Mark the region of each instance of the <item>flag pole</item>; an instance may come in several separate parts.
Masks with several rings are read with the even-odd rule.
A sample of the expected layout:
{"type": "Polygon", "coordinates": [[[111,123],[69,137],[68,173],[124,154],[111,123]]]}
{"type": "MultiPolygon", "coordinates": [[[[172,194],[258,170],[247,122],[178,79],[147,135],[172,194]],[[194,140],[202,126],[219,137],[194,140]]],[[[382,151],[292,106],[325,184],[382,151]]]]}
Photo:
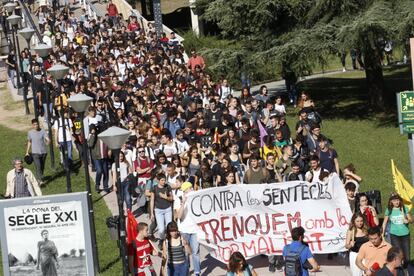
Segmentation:
{"type": "MultiPolygon", "coordinates": [[[[409,151],[410,165],[412,181],[411,184],[412,185],[414,186],[414,141],[412,133],[409,133],[408,136],[408,145],[409,151]]],[[[414,38],[410,38],[410,44],[411,60],[413,88],[414,88],[414,38]]]]}

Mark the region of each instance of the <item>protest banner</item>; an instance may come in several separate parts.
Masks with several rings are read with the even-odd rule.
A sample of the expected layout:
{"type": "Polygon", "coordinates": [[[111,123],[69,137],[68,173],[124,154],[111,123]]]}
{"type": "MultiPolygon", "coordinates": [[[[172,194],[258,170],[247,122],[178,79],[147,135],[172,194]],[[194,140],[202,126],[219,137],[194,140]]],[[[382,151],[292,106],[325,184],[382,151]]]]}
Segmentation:
{"type": "Polygon", "coordinates": [[[3,263],[4,276],[37,275],[94,275],[93,259],[88,217],[87,192],[66,194],[3,200],[0,201],[0,219],[1,243],[3,263]]]}
{"type": "Polygon", "coordinates": [[[269,184],[234,185],[196,191],[189,194],[185,204],[186,212],[185,218],[180,225],[180,229],[191,229],[196,228],[199,241],[209,249],[212,256],[224,262],[228,261],[232,252],[239,251],[248,258],[261,254],[269,254],[281,255],[283,247],[291,241],[290,230],[295,227],[302,226],[306,231],[304,240],[308,243],[312,252],[317,253],[331,253],[345,251],[345,240],[349,222],[352,215],[345,191],[339,178],[336,174],[326,183],[310,183],[297,181],[269,184]]]}

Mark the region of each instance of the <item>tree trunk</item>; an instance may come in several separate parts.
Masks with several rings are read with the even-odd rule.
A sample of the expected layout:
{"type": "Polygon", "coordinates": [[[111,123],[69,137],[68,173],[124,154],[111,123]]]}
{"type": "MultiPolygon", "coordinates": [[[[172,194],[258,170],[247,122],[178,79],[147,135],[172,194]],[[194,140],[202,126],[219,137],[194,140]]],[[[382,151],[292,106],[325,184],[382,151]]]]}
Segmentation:
{"type": "Polygon", "coordinates": [[[369,100],[369,103],[371,107],[377,110],[384,110],[385,106],[384,105],[384,79],[379,50],[377,49],[372,49],[371,47],[367,47],[366,51],[364,51],[364,56],[365,68],[367,84],[369,100]]]}

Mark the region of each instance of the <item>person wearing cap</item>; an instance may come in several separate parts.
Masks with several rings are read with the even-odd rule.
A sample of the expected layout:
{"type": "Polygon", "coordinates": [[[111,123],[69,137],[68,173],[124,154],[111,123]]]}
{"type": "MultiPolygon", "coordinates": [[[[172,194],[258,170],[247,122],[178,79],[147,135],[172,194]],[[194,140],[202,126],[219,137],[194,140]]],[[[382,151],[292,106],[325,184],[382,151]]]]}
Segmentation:
{"type": "Polygon", "coordinates": [[[182,227],[180,222],[184,220],[188,213],[188,206],[186,203],[189,193],[193,191],[193,185],[189,182],[184,182],[181,186],[180,190],[184,193],[182,198],[181,205],[179,209],[177,214],[178,220],[178,227],[183,237],[189,245],[191,249],[192,265],[193,265],[194,275],[197,276],[201,275],[200,249],[200,245],[197,238],[197,227],[182,227]]]}
{"type": "Polygon", "coordinates": [[[16,198],[37,196],[41,196],[42,194],[41,190],[39,186],[38,182],[33,174],[30,170],[23,167],[23,162],[19,157],[13,160],[14,169],[10,170],[7,174],[7,182],[6,191],[4,196],[7,198],[16,198]]]}

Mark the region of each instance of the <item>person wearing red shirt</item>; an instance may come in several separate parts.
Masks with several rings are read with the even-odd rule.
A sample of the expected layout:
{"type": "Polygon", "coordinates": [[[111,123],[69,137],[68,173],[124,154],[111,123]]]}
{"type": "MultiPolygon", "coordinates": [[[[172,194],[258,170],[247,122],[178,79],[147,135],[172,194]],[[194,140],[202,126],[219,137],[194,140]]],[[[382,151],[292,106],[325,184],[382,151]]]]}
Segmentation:
{"type": "Polygon", "coordinates": [[[191,52],[191,57],[189,60],[187,65],[190,70],[194,72],[196,68],[197,64],[198,65],[204,70],[206,65],[205,64],[203,57],[199,56],[196,52],[195,49],[192,49],[191,52]]]}
{"type": "Polygon", "coordinates": [[[128,25],[128,31],[130,32],[134,32],[140,29],[140,25],[137,21],[137,18],[134,16],[130,16],[130,21],[128,25]]]}
{"type": "Polygon", "coordinates": [[[152,170],[154,167],[154,161],[149,158],[149,157],[145,155],[145,148],[143,147],[138,147],[137,152],[137,158],[134,162],[134,168],[138,175],[139,183],[145,185],[146,181],[150,179],[152,170]]]}
{"type": "Polygon", "coordinates": [[[116,5],[112,3],[112,0],[109,0],[107,7],[107,12],[109,17],[112,22],[113,25],[116,26],[118,25],[118,10],[116,5]]]}
{"type": "Polygon", "coordinates": [[[139,276],[146,276],[150,275],[152,276],[156,276],[156,274],[152,264],[151,255],[158,255],[158,252],[156,248],[153,244],[148,238],[148,226],[146,223],[140,222],[137,226],[138,233],[135,240],[128,249],[128,255],[130,271],[132,272],[132,275],[139,276]]]}

